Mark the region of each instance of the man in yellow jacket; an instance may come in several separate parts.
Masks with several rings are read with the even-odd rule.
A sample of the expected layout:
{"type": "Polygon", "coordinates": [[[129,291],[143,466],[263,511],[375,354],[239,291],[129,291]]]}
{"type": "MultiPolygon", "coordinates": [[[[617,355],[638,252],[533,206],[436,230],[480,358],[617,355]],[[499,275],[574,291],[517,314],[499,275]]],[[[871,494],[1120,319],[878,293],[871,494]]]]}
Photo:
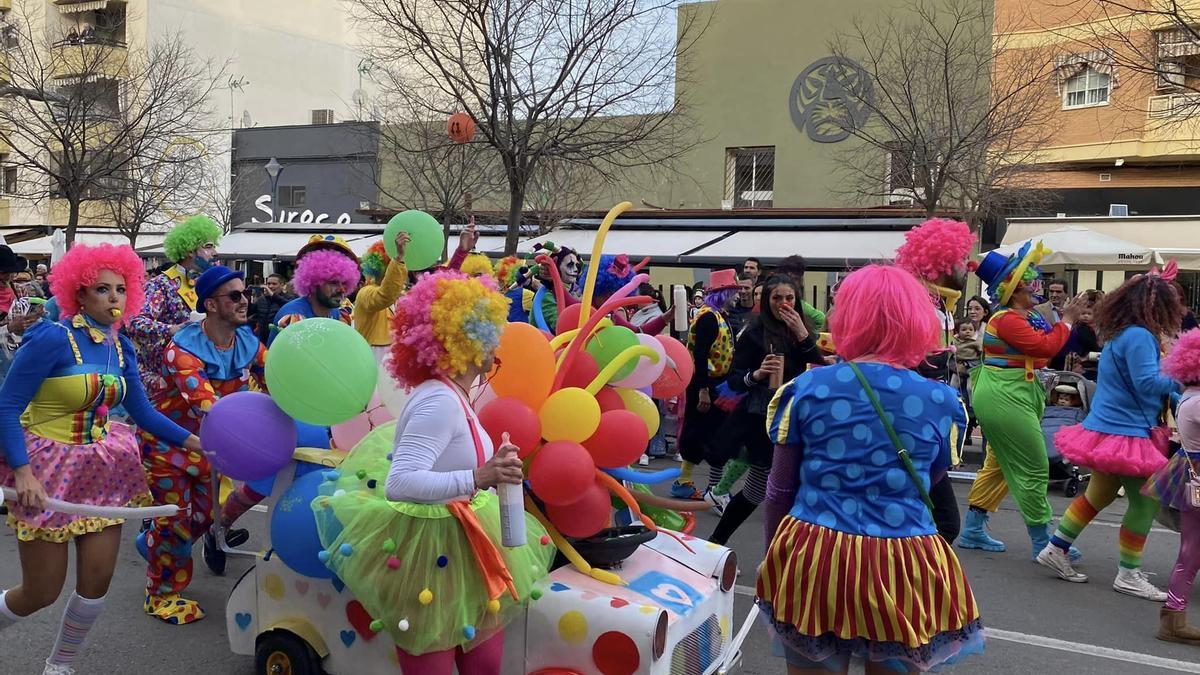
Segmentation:
{"type": "Polygon", "coordinates": [[[392,341],[390,329],[394,305],[407,286],[408,272],[402,260],[410,237],[406,232],[400,232],[395,240],[398,259],[389,258],[382,241],[374,243],[361,258],[361,268],[366,283],[357,291],[352,316],[352,324],[376,352],[386,351],[392,341]]]}

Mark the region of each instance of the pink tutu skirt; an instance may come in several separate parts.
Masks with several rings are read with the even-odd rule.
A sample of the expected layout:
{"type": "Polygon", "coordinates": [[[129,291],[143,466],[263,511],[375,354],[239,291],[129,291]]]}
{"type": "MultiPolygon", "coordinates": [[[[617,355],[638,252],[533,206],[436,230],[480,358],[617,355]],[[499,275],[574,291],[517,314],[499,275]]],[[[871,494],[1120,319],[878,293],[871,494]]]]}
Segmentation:
{"type": "MultiPolygon", "coordinates": [[[[136,437],[130,426],[113,422],[104,441],[84,445],[70,445],[25,432],[25,436],[32,473],[41,481],[48,496],[72,503],[106,506],[143,506],[152,503],[136,437]]],[[[73,515],[49,511],[38,512],[9,503],[8,525],[14,529],[20,541],[38,540],[62,543],[81,535],[100,531],[110,526],[121,524],[124,520],[73,515]]],[[[14,487],[13,471],[0,458],[0,485],[14,487]]]]}
{"type": "Polygon", "coordinates": [[[1091,431],[1078,424],[1059,430],[1054,438],[1055,446],[1066,459],[1075,464],[1118,476],[1149,477],[1166,464],[1169,445],[1169,430],[1163,426],[1152,429],[1150,438],[1142,438],[1091,431]]]}

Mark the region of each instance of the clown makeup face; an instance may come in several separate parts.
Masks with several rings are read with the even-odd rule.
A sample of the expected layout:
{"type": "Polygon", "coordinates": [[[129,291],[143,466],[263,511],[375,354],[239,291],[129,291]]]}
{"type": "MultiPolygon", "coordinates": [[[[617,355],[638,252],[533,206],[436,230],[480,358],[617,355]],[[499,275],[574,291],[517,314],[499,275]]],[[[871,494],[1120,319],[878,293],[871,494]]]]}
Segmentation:
{"type": "Polygon", "coordinates": [[[1022,281],[1017,286],[1010,298],[1008,303],[1009,307],[1018,310],[1026,310],[1031,309],[1038,304],[1034,289],[1036,282],[1026,282],[1022,281]]]}
{"type": "Polygon", "coordinates": [[[111,270],[104,269],[99,271],[95,284],[77,290],[77,300],[83,314],[96,323],[105,326],[112,325],[126,309],[126,287],[124,278],[111,270]],[[118,314],[114,315],[114,310],[118,310],[118,314]]]}
{"type": "Polygon", "coordinates": [[[563,285],[568,289],[574,286],[580,275],[581,269],[581,262],[578,256],[574,254],[569,254],[564,257],[558,266],[563,285]]]}
{"type": "Polygon", "coordinates": [[[203,272],[217,263],[217,247],[215,243],[211,242],[202,245],[192,254],[192,266],[198,271],[203,272]]]}
{"type": "Polygon", "coordinates": [[[328,281],[319,285],[313,292],[317,303],[324,307],[334,309],[341,306],[346,296],[346,286],[340,281],[328,281]]]}

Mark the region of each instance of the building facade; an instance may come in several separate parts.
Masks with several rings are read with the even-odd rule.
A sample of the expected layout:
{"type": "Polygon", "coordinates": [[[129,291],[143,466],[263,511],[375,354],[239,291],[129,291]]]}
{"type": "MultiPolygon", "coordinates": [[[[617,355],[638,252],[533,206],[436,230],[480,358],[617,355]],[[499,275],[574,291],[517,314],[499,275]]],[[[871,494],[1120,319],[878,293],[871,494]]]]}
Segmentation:
{"type": "MultiPolygon", "coordinates": [[[[133,55],[144,54],[149,46],[179,36],[219,77],[208,104],[211,114],[206,128],[204,155],[218,192],[234,193],[236,187],[229,181],[232,134],[211,133],[213,129],[235,129],[290,124],[330,123],[357,115],[353,101],[367,101],[370,84],[364,84],[362,60],[353,44],[358,38],[341,3],[322,0],[25,0],[0,0],[0,25],[19,22],[34,40],[49,45],[89,46],[133,55]]],[[[64,199],[21,199],[14,187],[18,182],[45,179],[19,173],[36,173],[28,168],[4,167],[0,179],[0,222],[10,239],[21,228],[33,228],[48,241],[49,231],[68,222],[64,199]]],[[[80,228],[104,228],[113,222],[103,202],[92,201],[82,204],[80,228]]],[[[120,105],[123,88],[121,72],[102,79],[98,96],[112,95],[112,105],[120,105]]],[[[70,72],[60,74],[64,86],[78,86],[70,72]]],[[[192,211],[215,209],[208,205],[195,205],[192,211]]],[[[4,148],[0,148],[0,168],[5,164],[4,148]]]]}

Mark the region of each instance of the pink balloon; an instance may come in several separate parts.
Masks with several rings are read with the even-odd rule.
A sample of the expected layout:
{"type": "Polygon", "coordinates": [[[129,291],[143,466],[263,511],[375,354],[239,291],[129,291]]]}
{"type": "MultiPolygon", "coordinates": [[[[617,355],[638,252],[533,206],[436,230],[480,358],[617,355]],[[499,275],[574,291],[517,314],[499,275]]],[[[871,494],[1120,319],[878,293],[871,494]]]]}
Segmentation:
{"type": "Polygon", "coordinates": [[[658,355],[657,363],[652,363],[648,357],[640,357],[633,373],[619,381],[613,382],[614,386],[625,388],[641,389],[653,385],[662,374],[666,366],[666,350],[664,345],[654,336],[638,334],[638,338],[641,345],[653,349],[658,355]]]}
{"type": "Polygon", "coordinates": [[[673,362],[668,364],[659,377],[652,385],[654,399],[666,400],[684,393],[694,373],[694,363],[688,348],[674,338],[663,335],[655,337],[663,346],[668,357],[673,362]]]}
{"type": "Polygon", "coordinates": [[[373,428],[367,413],[362,413],[340,424],[333,426],[331,430],[334,445],[338,450],[349,451],[373,428]]]}

